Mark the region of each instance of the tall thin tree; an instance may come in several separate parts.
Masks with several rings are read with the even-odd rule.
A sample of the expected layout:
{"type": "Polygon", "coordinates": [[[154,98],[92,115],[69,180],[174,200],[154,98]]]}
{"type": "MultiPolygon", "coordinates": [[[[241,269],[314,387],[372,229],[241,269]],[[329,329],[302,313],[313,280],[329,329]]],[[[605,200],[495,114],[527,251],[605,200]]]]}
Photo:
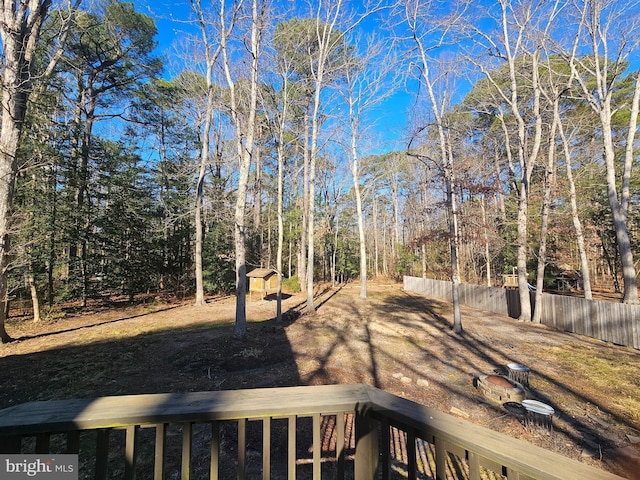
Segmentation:
{"type": "Polygon", "coordinates": [[[537,163],[542,141],[543,123],[540,105],[541,95],[539,72],[541,46],[538,41],[536,22],[542,23],[551,17],[545,17],[539,13],[546,5],[530,0],[514,6],[509,0],[498,0],[499,10],[495,21],[498,26],[494,36],[491,32],[482,31],[472,24],[470,28],[475,31],[484,55],[487,50],[500,62],[500,68],[494,69],[481,62],[476,63],[503,104],[505,109],[500,108],[495,114],[499,120],[504,133],[505,150],[513,183],[518,195],[517,224],[517,273],[520,304],[520,321],[531,321],[532,312],[527,269],[528,247],[528,215],[533,169],[537,163]],[[516,129],[514,136],[507,124],[509,118],[514,118],[516,129]],[[515,151],[518,168],[516,169],[512,160],[512,147],[515,151]],[[527,85],[522,84],[525,77],[527,85]],[[529,92],[527,97],[523,96],[525,92],[529,92]]]}
{"type": "Polygon", "coordinates": [[[348,114],[344,123],[348,139],[344,148],[349,159],[356,204],[356,211],[359,239],[361,298],[367,298],[367,255],[362,196],[362,189],[360,177],[362,166],[362,151],[367,132],[365,115],[372,114],[371,110],[384,101],[395,92],[389,77],[398,64],[393,57],[389,45],[372,38],[364,38],[356,43],[365,45],[362,56],[355,56],[347,45],[342,49],[346,56],[344,60],[345,66],[341,92],[348,109],[348,114]]]}
{"type": "Polygon", "coordinates": [[[580,57],[576,42],[564,52],[577,82],[582,96],[599,119],[599,132],[602,139],[603,153],[606,170],[606,189],[624,281],[623,303],[639,304],[637,275],[628,223],[628,215],[631,196],[631,173],[636,158],[634,145],[640,107],[640,69],[633,75],[634,92],[628,109],[630,113],[628,121],[624,155],[622,165],[618,164],[613,128],[613,117],[617,109],[614,103],[613,94],[618,79],[626,68],[626,60],[630,51],[637,47],[640,27],[636,2],[625,2],[613,8],[609,1],[602,0],[587,0],[575,3],[577,24],[575,38],[589,46],[589,55],[580,57]],[[620,191],[618,185],[619,176],[622,180],[620,191]]]}
{"type": "MultiPolygon", "coordinates": [[[[42,26],[51,6],[51,0],[1,0],[0,35],[2,42],[3,52],[0,68],[2,96],[2,113],[0,129],[0,302],[7,302],[7,296],[11,225],[11,208],[17,171],[17,155],[21,139],[28,100],[32,91],[34,59],[42,26]]],[[[0,307],[0,341],[7,342],[11,340],[5,329],[6,309],[0,307]]]]}
{"type": "MultiPolygon", "coordinates": [[[[230,35],[235,25],[237,9],[233,7],[231,18],[226,24],[222,25],[219,31],[211,32],[210,28],[213,22],[207,21],[206,12],[200,0],[191,0],[191,5],[196,17],[200,32],[204,54],[205,82],[206,93],[205,98],[206,105],[201,120],[201,136],[198,174],[196,186],[194,211],[195,231],[194,260],[196,286],[195,297],[195,305],[204,305],[203,254],[203,245],[204,237],[202,217],[205,177],[210,160],[209,156],[212,126],[215,107],[214,70],[221,52],[223,39],[230,35]]],[[[220,15],[225,16],[225,2],[220,3],[220,15]]]]}
{"type": "Polygon", "coordinates": [[[319,139],[322,120],[322,94],[325,90],[329,79],[343,66],[338,62],[332,61],[332,57],[344,44],[344,36],[349,34],[369,16],[382,8],[380,1],[366,2],[359,11],[350,15],[345,11],[347,3],[343,0],[325,3],[321,2],[316,10],[316,15],[314,19],[316,50],[310,53],[307,60],[309,64],[313,83],[313,100],[310,116],[310,135],[309,160],[308,197],[310,206],[307,224],[308,249],[307,256],[307,311],[311,312],[315,311],[314,296],[314,268],[315,256],[314,247],[315,221],[313,204],[315,197],[316,168],[320,149],[319,139]]]}
{"type": "MultiPolygon", "coordinates": [[[[234,241],[236,257],[236,308],[234,336],[243,338],[246,334],[246,290],[247,268],[246,252],[247,232],[245,213],[250,168],[255,149],[256,127],[260,73],[260,58],[262,51],[262,38],[265,27],[268,4],[267,0],[252,0],[250,4],[248,42],[249,66],[248,79],[249,77],[248,97],[243,104],[242,112],[237,82],[232,72],[232,55],[228,35],[221,35],[221,50],[224,74],[229,92],[229,105],[231,118],[235,129],[234,137],[239,168],[234,217],[234,241]]],[[[228,31],[227,20],[221,5],[219,19],[222,32],[228,31]]],[[[226,0],[221,0],[222,5],[226,0]]]]}
{"type": "Polygon", "coordinates": [[[454,311],[453,332],[462,333],[462,326],[460,306],[460,269],[459,258],[458,203],[455,184],[453,148],[445,120],[445,114],[449,107],[448,88],[448,73],[444,67],[440,76],[433,74],[432,67],[436,62],[430,57],[431,52],[443,46],[460,13],[456,11],[440,20],[435,17],[438,7],[438,2],[423,3],[410,0],[404,4],[404,18],[415,46],[417,57],[416,62],[420,71],[419,80],[426,90],[429,105],[438,141],[439,159],[436,163],[443,172],[449,218],[449,235],[452,299],[454,311]],[[436,90],[438,78],[442,84],[439,89],[442,93],[438,99],[436,90]]]}

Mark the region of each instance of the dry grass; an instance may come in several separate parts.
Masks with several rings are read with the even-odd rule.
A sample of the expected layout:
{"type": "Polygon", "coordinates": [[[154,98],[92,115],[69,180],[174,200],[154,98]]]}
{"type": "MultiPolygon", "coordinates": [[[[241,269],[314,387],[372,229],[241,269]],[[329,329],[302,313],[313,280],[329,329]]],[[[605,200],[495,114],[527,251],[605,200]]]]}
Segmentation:
{"type": "Polygon", "coordinates": [[[317,296],[318,313],[304,314],[304,294],[293,295],[285,301],[286,320],[283,325],[274,322],[275,302],[254,300],[248,307],[249,328],[246,340],[233,339],[234,299],[217,299],[200,308],[184,302],[152,302],[129,307],[97,308],[90,312],[74,309],[36,325],[27,321],[9,322],[8,332],[21,340],[0,347],[0,408],[27,401],[123,394],[229,389],[326,383],[367,383],[449,413],[463,412],[470,421],[550,449],[601,468],[622,472],[629,458],[640,457],[638,446],[630,443],[629,437],[640,437],[640,352],[491,314],[463,308],[463,336],[451,333],[451,308],[447,303],[402,291],[399,285],[370,284],[369,299],[359,299],[359,285],[353,284],[337,289],[326,289],[317,296]],[[529,431],[503,408],[485,401],[473,386],[474,375],[488,373],[512,361],[531,367],[531,397],[552,405],[556,411],[554,439],[529,431]]]}

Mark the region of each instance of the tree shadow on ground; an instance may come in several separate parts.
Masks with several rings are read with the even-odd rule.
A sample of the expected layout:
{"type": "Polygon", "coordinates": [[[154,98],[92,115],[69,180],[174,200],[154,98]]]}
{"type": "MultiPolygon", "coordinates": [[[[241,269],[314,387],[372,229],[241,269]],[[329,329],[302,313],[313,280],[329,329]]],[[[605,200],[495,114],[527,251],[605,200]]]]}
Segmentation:
{"type": "MultiPolygon", "coordinates": [[[[105,341],[90,338],[91,328],[73,330],[79,343],[22,355],[0,356],[0,380],[5,388],[0,393],[0,408],[25,401],[145,393],[163,393],[336,383],[367,383],[446,412],[453,407],[477,406],[493,424],[515,425],[516,437],[529,433],[503,406],[488,403],[473,387],[473,377],[511,362],[535,365],[533,352],[518,351],[502,330],[517,331],[531,326],[504,319],[486,319],[483,313],[463,308],[463,335],[451,332],[451,306],[442,301],[397,290],[367,299],[357,298],[343,287],[319,289],[315,297],[318,312],[305,315],[306,301],[289,302],[281,323],[272,319],[249,323],[246,339],[234,339],[230,327],[233,317],[213,323],[213,310],[204,309],[203,319],[193,324],[181,324],[180,316],[193,310],[174,308],[175,320],[148,332],[126,336],[126,328],[145,323],[144,314],[109,321],[120,333],[105,341]],[[476,329],[475,322],[489,322],[489,329],[476,329]]],[[[588,403],[631,429],[637,426],[613,412],[588,394],[564,384],[558,376],[533,368],[531,395],[557,409],[555,437],[538,439],[547,449],[561,448],[565,438],[587,450],[611,448],[611,441],[583,418],[564,410],[541,385],[548,385],[579,402],[588,403]]],[[[34,335],[26,341],[37,341],[40,337],[34,335]]],[[[544,330],[536,330],[536,334],[545,335],[544,330]]],[[[304,444],[308,439],[303,435],[300,441],[304,444]]],[[[231,432],[228,443],[234,444],[231,432]]]]}
{"type": "MultiPolygon", "coordinates": [[[[302,376],[305,383],[365,383],[402,395],[415,395],[414,400],[447,412],[451,410],[479,412],[485,417],[485,425],[511,435],[518,436],[568,456],[590,456],[596,460],[618,461],[617,441],[587,416],[565,408],[564,401],[588,407],[608,416],[624,430],[635,433],[640,425],[614,411],[589,392],[562,381],[562,373],[544,364],[544,355],[539,357],[535,342],[520,349],[519,333],[527,332],[542,342],[551,342],[553,336],[561,336],[573,342],[587,341],[577,336],[556,332],[467,308],[463,308],[463,333],[452,333],[452,307],[447,302],[397,290],[393,293],[367,299],[342,298],[338,296],[319,310],[317,322],[304,322],[297,326],[306,329],[308,337],[322,335],[322,353],[313,357],[316,367],[302,376]],[[532,384],[528,391],[528,398],[536,399],[553,407],[555,411],[553,436],[545,434],[544,430],[530,428],[513,412],[486,399],[474,386],[474,379],[483,373],[491,373],[509,363],[532,365],[532,384]],[[416,381],[422,381],[423,388],[416,388],[416,381]]],[[[311,361],[300,348],[299,362],[311,361]]]]}
{"type": "MultiPolygon", "coordinates": [[[[446,342],[441,354],[435,357],[428,347],[416,343],[414,347],[423,349],[425,361],[440,363],[463,374],[474,372],[491,373],[505,369],[507,363],[529,364],[529,360],[534,363],[540,363],[540,359],[535,356],[535,351],[526,351],[519,349],[504,337],[502,330],[508,325],[515,331],[544,337],[550,329],[505,318],[495,324],[493,328],[495,336],[477,331],[473,325],[485,314],[469,308],[463,308],[463,332],[456,334],[452,332],[452,324],[442,313],[451,312],[451,304],[417,294],[405,292],[386,297],[384,309],[390,314],[400,308],[409,309],[424,320],[440,330],[440,338],[446,342]]],[[[600,425],[594,424],[589,416],[576,415],[575,409],[567,412],[548,390],[553,390],[561,399],[569,399],[578,404],[587,405],[605,414],[615,423],[625,427],[628,431],[637,432],[639,425],[614,411],[590,394],[588,388],[579,389],[562,380],[562,375],[554,375],[555,369],[535,369],[531,371],[532,384],[526,388],[527,398],[535,399],[551,406],[554,410],[555,438],[550,435],[549,440],[552,449],[565,437],[583,448],[583,454],[602,459],[603,455],[616,463],[616,440],[600,425]]],[[[572,335],[561,332],[551,332],[555,335],[564,335],[572,342],[580,343],[589,340],[576,335],[572,335]]],[[[456,387],[443,385],[460,395],[467,396],[456,387]]],[[[498,410],[515,413],[498,405],[498,410]]]]}
{"type": "MultiPolygon", "coordinates": [[[[305,302],[287,306],[282,321],[249,319],[246,337],[239,339],[234,337],[230,327],[231,319],[214,319],[215,311],[206,306],[198,310],[189,305],[171,306],[154,313],[165,313],[160,317],[143,314],[131,315],[41,334],[23,336],[21,344],[46,340],[50,348],[30,353],[0,356],[0,381],[4,387],[0,394],[0,408],[31,401],[57,400],[152,393],[181,393],[195,391],[251,389],[261,387],[294,386],[302,384],[295,355],[285,332],[304,314],[305,302]],[[109,339],[92,336],[92,327],[111,326],[109,339]],[[166,325],[147,325],[154,330],[137,333],[145,324],[168,317],[172,318],[166,325]],[[56,336],[74,336],[75,344],[55,345],[56,336]],[[200,311],[202,319],[188,324],[186,317],[200,311]]],[[[309,462],[311,438],[310,419],[300,418],[298,422],[297,447],[301,464],[297,468],[297,478],[311,478],[312,466],[309,462]]],[[[231,460],[238,438],[238,426],[231,421],[220,426],[222,443],[232,448],[224,457],[225,464],[221,466],[221,479],[235,477],[235,466],[231,460]]],[[[206,444],[211,442],[211,432],[198,427],[193,434],[194,458],[206,457],[206,444]]],[[[248,422],[246,435],[249,455],[253,458],[261,437],[255,422],[248,422]]],[[[122,449],[125,442],[115,439],[118,460],[110,465],[110,476],[122,473],[122,449]]],[[[274,419],[272,430],[274,437],[286,439],[287,425],[274,419]]],[[[286,443],[275,441],[271,447],[274,457],[286,459],[286,443]]],[[[195,479],[207,474],[205,464],[197,461],[193,473],[195,479]]],[[[175,448],[179,460],[180,446],[172,446],[173,438],[181,433],[168,432],[167,449],[175,448]]],[[[249,474],[260,469],[261,464],[248,462],[249,474]]],[[[148,458],[140,461],[139,469],[149,468],[148,458]]],[[[329,288],[318,293],[325,296],[335,294],[329,288]]],[[[167,466],[179,474],[179,464],[167,466]]],[[[80,478],[91,478],[91,473],[84,471],[80,478]]],[[[120,432],[114,432],[113,437],[120,437],[120,432]]]]}

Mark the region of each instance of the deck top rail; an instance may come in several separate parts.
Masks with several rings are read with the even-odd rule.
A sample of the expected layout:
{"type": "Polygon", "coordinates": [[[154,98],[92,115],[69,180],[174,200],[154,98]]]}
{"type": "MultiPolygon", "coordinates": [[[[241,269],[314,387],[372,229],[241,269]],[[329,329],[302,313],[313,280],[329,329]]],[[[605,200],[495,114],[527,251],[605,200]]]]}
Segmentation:
{"type": "Polygon", "coordinates": [[[356,422],[355,478],[370,478],[377,466],[371,466],[389,447],[378,439],[379,425],[393,425],[403,430],[411,438],[419,438],[435,445],[440,456],[449,452],[458,451],[472,464],[487,462],[501,466],[509,478],[526,478],[566,480],[615,480],[621,477],[519,440],[399,397],[367,385],[329,385],[243,390],[118,396],[89,399],[59,400],[27,403],[0,410],[0,452],[4,439],[20,436],[109,428],[191,422],[207,422],[227,420],[271,418],[352,412],[360,421],[356,422]]]}
{"type": "Polygon", "coordinates": [[[294,414],[299,416],[340,411],[356,411],[357,406],[369,403],[369,387],[362,385],[320,386],[268,388],[241,390],[111,396],[89,399],[56,400],[25,403],[0,410],[0,435],[19,434],[34,434],[54,431],[59,432],[67,431],[119,427],[131,425],[148,425],[161,423],[202,422],[221,420],[286,416],[294,414]]]}

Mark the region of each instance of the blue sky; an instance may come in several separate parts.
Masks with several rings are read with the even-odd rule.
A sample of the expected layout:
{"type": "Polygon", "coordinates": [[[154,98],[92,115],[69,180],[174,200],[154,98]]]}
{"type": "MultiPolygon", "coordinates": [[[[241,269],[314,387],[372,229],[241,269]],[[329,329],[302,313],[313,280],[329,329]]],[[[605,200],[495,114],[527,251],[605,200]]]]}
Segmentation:
{"type": "MultiPolygon", "coordinates": [[[[410,111],[416,96],[415,82],[408,87],[400,88],[395,94],[385,101],[375,114],[379,120],[374,130],[378,133],[379,139],[378,151],[401,150],[407,147],[407,129],[410,111]]],[[[159,53],[169,56],[175,52],[175,41],[188,26],[183,22],[191,16],[191,8],[189,0],[179,0],[175,2],[168,0],[133,0],[139,10],[149,14],[155,19],[158,30],[159,53]]],[[[454,102],[460,102],[470,89],[472,80],[464,79],[463,64],[460,62],[460,68],[454,73],[458,77],[456,86],[451,90],[455,92],[454,102]]],[[[481,6],[476,13],[482,18],[477,18],[477,24],[487,28],[496,27],[487,23],[488,9],[496,6],[496,1],[479,0],[473,7],[481,6]]],[[[369,33],[373,31],[385,35],[372,18],[366,22],[365,31],[369,33]]],[[[304,3],[298,3],[294,0],[289,0],[274,4],[283,9],[288,8],[292,9],[304,3]]],[[[637,54],[630,58],[632,68],[637,68],[639,59],[637,54]]],[[[452,56],[460,47],[456,44],[448,48],[448,55],[452,56]]],[[[567,35],[561,26],[555,33],[559,35],[567,35]]],[[[442,3],[448,8],[452,3],[442,3]]],[[[640,8],[636,4],[634,14],[640,8]]],[[[208,0],[203,0],[203,4],[208,4],[208,0]]]]}
{"type": "MultiPolygon", "coordinates": [[[[383,153],[387,151],[400,150],[406,148],[407,140],[404,138],[408,111],[414,101],[413,96],[402,88],[379,106],[371,115],[376,118],[376,125],[373,129],[375,135],[379,139],[375,142],[376,148],[374,153],[383,153]]],[[[155,20],[158,31],[158,53],[165,57],[169,57],[176,52],[176,44],[182,33],[190,28],[184,21],[191,16],[191,7],[188,1],[173,2],[162,0],[134,0],[137,9],[152,16],[155,20]]],[[[367,28],[371,29],[376,27],[374,23],[369,22],[367,28]]]]}

